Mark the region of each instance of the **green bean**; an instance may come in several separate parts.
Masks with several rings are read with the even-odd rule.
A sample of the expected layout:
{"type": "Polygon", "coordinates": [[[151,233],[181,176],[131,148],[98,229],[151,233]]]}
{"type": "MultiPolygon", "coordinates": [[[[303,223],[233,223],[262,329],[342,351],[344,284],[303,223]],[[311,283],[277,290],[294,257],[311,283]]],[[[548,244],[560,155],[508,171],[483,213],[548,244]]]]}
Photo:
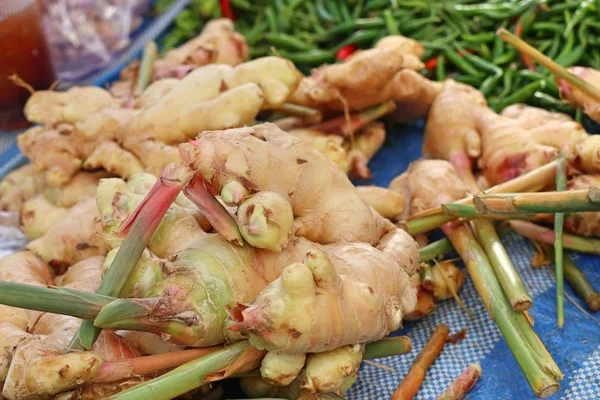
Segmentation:
{"type": "Polygon", "coordinates": [[[483,58],[488,61],[492,61],[492,54],[489,48],[485,43],[481,43],[479,47],[479,53],[481,56],[483,58]]]}
{"type": "Polygon", "coordinates": [[[595,69],[600,69],[600,52],[594,48],[595,49],[592,49],[590,55],[591,53],[592,59],[592,64],[595,69]]]}
{"type": "Polygon", "coordinates": [[[308,1],[307,3],[306,1],[306,7],[312,20],[312,26],[315,32],[320,33],[318,34],[323,34],[327,31],[322,27],[320,23],[318,14],[315,6],[312,1],[308,1]]]}
{"type": "Polygon", "coordinates": [[[543,88],[546,81],[540,80],[531,83],[520,89],[514,92],[509,96],[503,99],[498,105],[498,109],[501,110],[510,105],[516,103],[520,103],[525,102],[532,97],[535,92],[543,88]]]}
{"type": "Polygon", "coordinates": [[[274,11],[272,7],[266,7],[265,10],[265,16],[267,20],[270,32],[277,32],[280,30],[279,29],[276,17],[274,11]]]}
{"type": "Polygon", "coordinates": [[[333,62],[335,59],[335,51],[331,50],[326,51],[324,50],[313,50],[305,52],[298,52],[290,53],[282,51],[280,54],[283,57],[287,58],[295,63],[302,64],[313,65],[318,65],[329,62],[333,62]]]}
{"type": "Polygon", "coordinates": [[[462,39],[468,42],[480,43],[483,42],[489,42],[494,41],[497,37],[498,36],[494,33],[487,33],[483,32],[485,33],[472,34],[468,34],[466,33],[461,35],[462,39]]]}
{"type": "Polygon", "coordinates": [[[436,66],[436,79],[437,81],[441,81],[445,80],[446,76],[445,71],[445,58],[443,54],[438,57],[437,65],[436,66]]]}
{"type": "Polygon", "coordinates": [[[539,46],[537,47],[538,49],[541,53],[545,53],[545,51],[549,49],[552,45],[553,44],[551,40],[548,40],[544,42],[539,46]]]}
{"type": "Polygon", "coordinates": [[[484,80],[479,89],[486,97],[497,87],[503,75],[502,71],[499,72],[501,73],[490,76],[484,80]]]}
{"type": "Polygon", "coordinates": [[[394,19],[392,14],[390,10],[386,9],[383,13],[387,31],[388,34],[393,35],[398,35],[399,33],[398,25],[394,19]]]}
{"type": "Polygon", "coordinates": [[[510,68],[504,72],[503,79],[503,88],[501,92],[499,93],[498,97],[502,99],[503,98],[509,93],[511,92],[513,79],[515,71],[514,69],[510,68]]]}
{"type": "Polygon", "coordinates": [[[459,75],[452,78],[456,81],[470,85],[474,87],[478,87],[482,84],[482,80],[480,77],[469,75],[459,75]]]}
{"type": "Polygon", "coordinates": [[[517,53],[515,50],[511,49],[505,53],[495,60],[494,61],[495,64],[500,65],[506,64],[511,62],[517,57],[517,53]]]}
{"type": "Polygon", "coordinates": [[[268,33],[264,36],[269,42],[276,46],[280,46],[285,49],[292,50],[309,51],[315,47],[306,42],[301,40],[294,36],[282,33],[268,33]]]}
{"type": "Polygon", "coordinates": [[[585,16],[590,10],[594,4],[594,0],[582,0],[579,6],[566,26],[563,33],[563,38],[568,38],[571,34],[574,28],[578,23],[582,21],[585,16]]]}
{"type": "Polygon", "coordinates": [[[460,45],[457,45],[462,55],[475,66],[480,68],[485,71],[492,73],[496,75],[502,75],[503,72],[501,68],[475,55],[470,54],[463,49],[460,45]]]}
{"type": "Polygon", "coordinates": [[[338,9],[340,10],[341,18],[344,21],[349,21],[353,20],[353,19],[348,8],[345,0],[340,0],[342,1],[338,1],[338,9]]]}
{"type": "Polygon", "coordinates": [[[353,44],[362,44],[371,41],[376,38],[380,36],[380,31],[376,30],[359,30],[351,35],[345,40],[339,44],[335,47],[335,51],[337,51],[341,48],[348,45],[353,44]]]}
{"type": "Polygon", "coordinates": [[[335,18],[325,7],[323,3],[324,0],[316,0],[316,10],[320,18],[324,20],[330,22],[334,22],[335,18]]]}
{"type": "Polygon", "coordinates": [[[245,35],[247,43],[251,46],[257,43],[261,38],[263,34],[267,28],[267,22],[263,20],[265,14],[261,12],[257,18],[254,27],[245,35]]]}
{"type": "Polygon", "coordinates": [[[560,32],[556,32],[552,41],[552,45],[550,49],[546,55],[550,58],[555,60],[557,56],[561,45],[562,44],[560,32]]]}
{"type": "Polygon", "coordinates": [[[544,13],[545,15],[550,16],[554,14],[557,14],[570,9],[575,8],[580,4],[577,2],[564,2],[563,4],[553,5],[549,10],[544,13]]]}
{"type": "Polygon", "coordinates": [[[334,22],[335,21],[341,22],[342,20],[341,13],[338,6],[337,2],[333,0],[327,0],[325,4],[325,6],[329,12],[334,18],[334,22]]]}
{"type": "Polygon", "coordinates": [[[532,99],[535,104],[542,107],[547,108],[552,108],[558,111],[564,112],[568,113],[574,111],[568,104],[563,102],[560,100],[542,92],[536,91],[532,99]]]}
{"type": "Polygon", "coordinates": [[[555,23],[551,22],[545,22],[541,21],[543,22],[535,22],[532,26],[534,30],[539,31],[562,32],[564,28],[561,26],[555,23]]]}
{"type": "Polygon", "coordinates": [[[446,58],[459,69],[465,73],[473,76],[480,77],[481,73],[478,71],[468,62],[452,51],[447,49],[444,54],[445,54],[446,58]]]}
{"type": "Polygon", "coordinates": [[[381,28],[385,26],[385,22],[379,18],[370,18],[366,19],[360,19],[353,21],[344,22],[337,25],[331,29],[327,32],[327,36],[332,38],[338,35],[360,29],[372,29],[381,28]]]}
{"type": "Polygon", "coordinates": [[[583,55],[586,48],[586,44],[582,43],[576,47],[569,53],[566,56],[557,58],[555,61],[558,64],[564,67],[569,67],[577,63],[583,55]]]}
{"type": "Polygon", "coordinates": [[[361,16],[362,9],[364,1],[365,0],[359,0],[353,11],[352,16],[352,18],[356,20],[357,19],[361,16]]]}
{"type": "Polygon", "coordinates": [[[492,53],[492,58],[494,61],[500,57],[504,51],[504,41],[497,36],[494,40],[494,43],[492,53]]]}
{"type": "Polygon", "coordinates": [[[373,0],[368,2],[367,6],[364,8],[368,11],[372,11],[383,8],[389,5],[390,4],[390,0],[373,0]]]}
{"type": "Polygon", "coordinates": [[[420,19],[409,21],[402,25],[401,28],[404,32],[409,32],[415,29],[417,29],[432,23],[438,22],[440,21],[439,17],[435,16],[430,16],[432,17],[428,17],[420,19]]]}
{"type": "Polygon", "coordinates": [[[575,39],[575,35],[570,35],[567,39],[567,40],[564,46],[558,56],[557,56],[555,61],[567,57],[572,50],[574,45],[575,39]]]}

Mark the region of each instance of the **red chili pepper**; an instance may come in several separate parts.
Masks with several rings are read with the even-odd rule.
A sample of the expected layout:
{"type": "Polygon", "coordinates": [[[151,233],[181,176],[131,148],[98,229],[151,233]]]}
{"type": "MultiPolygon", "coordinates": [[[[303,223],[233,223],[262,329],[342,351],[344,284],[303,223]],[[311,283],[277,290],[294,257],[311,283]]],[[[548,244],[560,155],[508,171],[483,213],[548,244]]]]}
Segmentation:
{"type": "Polygon", "coordinates": [[[439,57],[437,56],[435,56],[425,61],[424,65],[427,70],[432,70],[436,68],[438,63],[439,57]]]}
{"type": "Polygon", "coordinates": [[[352,45],[346,45],[338,50],[336,54],[336,58],[339,60],[344,60],[350,56],[350,55],[356,51],[356,46],[352,45]]]}
{"type": "Polygon", "coordinates": [[[220,0],[220,5],[221,15],[225,18],[232,19],[230,20],[235,21],[235,15],[232,7],[229,0],[220,0]]]}
{"type": "MultiPolygon", "coordinates": [[[[432,70],[436,68],[438,63],[439,56],[435,56],[425,61],[424,65],[426,70],[432,70]]],[[[475,52],[471,49],[465,49],[468,53],[472,54],[475,52]]],[[[462,53],[458,51],[456,52],[455,52],[458,56],[463,57],[462,53]]]]}

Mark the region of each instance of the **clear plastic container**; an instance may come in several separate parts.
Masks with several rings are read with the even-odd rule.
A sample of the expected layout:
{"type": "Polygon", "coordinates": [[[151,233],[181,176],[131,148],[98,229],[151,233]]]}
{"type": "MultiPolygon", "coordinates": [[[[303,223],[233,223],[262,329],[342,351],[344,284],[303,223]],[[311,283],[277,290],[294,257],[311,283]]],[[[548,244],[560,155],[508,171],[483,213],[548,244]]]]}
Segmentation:
{"type": "Polygon", "coordinates": [[[34,0],[0,0],[0,41],[1,45],[0,58],[0,131],[18,129],[28,125],[24,117],[22,109],[29,95],[29,91],[25,88],[16,85],[8,78],[16,74],[24,82],[34,89],[47,89],[55,80],[43,29],[40,9],[38,3],[34,0]]]}

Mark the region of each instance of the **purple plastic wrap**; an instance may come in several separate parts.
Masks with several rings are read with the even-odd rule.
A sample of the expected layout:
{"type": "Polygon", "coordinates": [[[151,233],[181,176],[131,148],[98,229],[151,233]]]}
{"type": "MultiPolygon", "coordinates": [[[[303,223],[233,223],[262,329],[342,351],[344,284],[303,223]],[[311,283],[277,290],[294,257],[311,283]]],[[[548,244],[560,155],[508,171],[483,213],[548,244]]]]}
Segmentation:
{"type": "Polygon", "coordinates": [[[57,75],[61,81],[71,82],[80,80],[92,73],[108,65],[114,57],[129,44],[130,35],[143,21],[143,15],[148,9],[150,0],[43,0],[44,14],[43,22],[51,52],[52,62],[57,75]]]}

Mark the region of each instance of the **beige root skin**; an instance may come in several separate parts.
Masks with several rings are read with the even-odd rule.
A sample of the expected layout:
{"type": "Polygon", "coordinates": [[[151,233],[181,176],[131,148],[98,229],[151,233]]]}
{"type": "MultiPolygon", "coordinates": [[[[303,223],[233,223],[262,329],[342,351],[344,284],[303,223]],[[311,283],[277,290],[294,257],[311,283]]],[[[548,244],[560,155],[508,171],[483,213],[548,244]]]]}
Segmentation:
{"type": "Polygon", "coordinates": [[[432,314],[436,309],[436,300],[433,294],[429,291],[425,289],[421,283],[421,280],[419,274],[415,274],[410,277],[412,281],[417,287],[417,301],[415,309],[410,313],[405,316],[405,320],[410,321],[416,321],[421,319],[426,316],[432,314]]]}
{"type": "Polygon", "coordinates": [[[398,104],[397,119],[405,121],[421,118],[425,116],[435,97],[441,89],[442,84],[430,81],[415,72],[422,68],[420,60],[424,48],[416,41],[400,36],[389,36],[380,40],[373,49],[358,52],[343,63],[325,66],[314,70],[312,75],[303,79],[298,88],[288,100],[294,103],[334,111],[341,111],[348,109],[354,111],[365,109],[389,100],[395,100],[398,104]]]}
{"type": "Polygon", "coordinates": [[[288,196],[295,216],[295,234],[320,243],[349,242],[364,242],[376,244],[384,233],[389,230],[388,222],[374,212],[360,197],[346,175],[315,148],[287,134],[272,124],[263,124],[248,128],[241,128],[225,131],[204,132],[196,141],[180,145],[180,154],[184,162],[211,184],[216,193],[233,177],[253,191],[274,191],[288,196]],[[279,165],[279,174],[274,174],[270,172],[273,165],[279,165]],[[253,156],[261,153],[261,157],[253,156]]]}
{"type": "Polygon", "coordinates": [[[261,363],[260,374],[265,381],[276,386],[288,386],[294,381],[304,366],[307,357],[304,353],[292,354],[275,351],[271,351],[266,354],[261,363]]]}
{"type": "Polygon", "coordinates": [[[478,158],[481,154],[481,143],[474,116],[480,108],[488,106],[485,98],[478,90],[466,85],[449,80],[445,83],[443,91],[436,98],[429,113],[425,130],[423,153],[429,157],[449,160],[453,160],[463,166],[465,171],[472,171],[472,159],[478,158]]]}
{"type": "MultiPolygon", "coordinates": [[[[558,84],[561,98],[566,101],[574,107],[582,109],[590,118],[597,122],[600,122],[600,104],[580,91],[580,90],[573,87],[568,83],[562,80],[558,80],[557,84],[558,84]]],[[[584,80],[593,86],[600,87],[600,72],[592,68],[591,68],[577,66],[569,68],[569,72],[584,80]]]]}
{"type": "Polygon", "coordinates": [[[291,237],[294,219],[293,212],[288,198],[276,192],[263,191],[253,195],[239,205],[237,210],[238,224],[241,233],[245,240],[252,246],[258,248],[262,248],[274,251],[281,251],[286,248],[291,237]]]}
{"type": "Polygon", "coordinates": [[[301,382],[301,388],[310,393],[336,393],[340,394],[347,390],[356,380],[364,353],[364,345],[358,344],[353,345],[349,345],[325,352],[309,354],[306,364],[306,369],[301,382]]]}
{"type": "Polygon", "coordinates": [[[547,163],[557,156],[561,150],[567,154],[572,152],[576,143],[586,139],[588,135],[580,124],[573,121],[567,121],[548,124],[529,130],[523,129],[512,119],[500,116],[489,109],[483,108],[476,115],[477,127],[481,134],[483,153],[479,161],[479,165],[489,182],[494,185],[512,179],[547,163]]]}
{"type": "Polygon", "coordinates": [[[164,59],[158,60],[155,64],[155,79],[159,79],[171,76],[177,73],[177,67],[187,65],[195,67],[211,64],[225,64],[234,66],[243,62],[248,58],[248,47],[245,38],[240,34],[234,31],[234,25],[230,19],[216,19],[210,21],[206,24],[198,37],[192,39],[181,46],[166,53],[164,59]]]}
{"type": "Polygon", "coordinates": [[[135,155],[124,149],[116,143],[111,141],[103,141],[96,148],[85,160],[83,164],[84,169],[93,170],[101,168],[112,174],[128,179],[134,175],[143,171],[144,167],[142,163],[135,155]]]}
{"type": "Polygon", "coordinates": [[[358,186],[357,190],[362,199],[380,214],[384,217],[393,221],[399,219],[399,217],[403,212],[406,206],[406,199],[399,193],[382,187],[372,186],[358,186]]]}
{"type": "Polygon", "coordinates": [[[436,264],[432,267],[433,279],[433,294],[436,300],[445,300],[453,298],[460,290],[464,282],[464,272],[452,262],[446,261],[436,264]]]}
{"type": "Polygon", "coordinates": [[[28,164],[13,171],[4,178],[0,183],[0,211],[12,211],[16,212],[20,211],[24,203],[38,194],[46,187],[44,174],[38,173],[32,164],[28,164]]]}
{"type": "Polygon", "coordinates": [[[525,129],[532,129],[546,124],[550,124],[558,122],[571,122],[574,120],[567,114],[548,111],[548,110],[523,104],[517,103],[504,108],[501,113],[502,116],[516,120],[521,127],[525,129]]]}
{"type": "Polygon", "coordinates": [[[105,255],[107,250],[103,241],[99,236],[100,229],[99,218],[94,199],[90,198],[79,203],[70,210],[65,218],[57,221],[51,226],[46,234],[28,244],[27,249],[38,254],[48,263],[59,272],[78,261],[97,255],[105,255]]]}
{"type": "Polygon", "coordinates": [[[576,143],[569,159],[570,165],[578,169],[587,173],[600,173],[600,138],[596,135],[590,135],[589,137],[576,143]]]}
{"type": "Polygon", "coordinates": [[[409,199],[409,207],[406,207],[405,216],[412,215],[427,210],[440,204],[451,202],[458,198],[466,197],[467,193],[467,189],[464,184],[457,176],[454,168],[449,162],[441,160],[421,160],[411,163],[406,172],[393,179],[389,186],[390,189],[402,194],[407,199],[409,199]],[[439,190],[442,187],[449,189],[443,192],[439,190]],[[437,204],[434,199],[438,199],[437,204]]]}
{"type": "Polygon", "coordinates": [[[304,264],[295,262],[284,269],[281,276],[263,290],[250,307],[242,311],[244,327],[254,347],[275,350],[283,349],[292,353],[328,351],[349,344],[376,340],[399,328],[404,315],[415,309],[416,291],[407,274],[390,256],[382,252],[375,252],[369,245],[356,244],[324,248],[327,253],[316,250],[308,250],[304,264]],[[364,268],[367,259],[378,267],[373,270],[364,268]],[[356,319],[355,315],[370,315],[369,322],[356,319]],[[290,322],[288,315],[303,316],[290,322]]]}
{"type": "MultiPolygon", "coordinates": [[[[140,354],[113,334],[108,332],[103,332],[91,352],[64,353],[65,348],[80,325],[80,319],[56,314],[45,313],[31,323],[31,333],[19,343],[13,354],[3,390],[3,395],[12,400],[47,398],[62,391],[69,390],[84,383],[93,377],[104,360],[112,360],[132,357],[140,354]]],[[[56,278],[57,285],[90,292],[96,291],[101,282],[100,271],[104,257],[91,257],[72,266],[67,273],[56,278]]]]}
{"type": "MultiPolygon", "coordinates": [[[[35,324],[41,313],[36,311],[32,311],[1,305],[0,306],[0,388],[6,378],[11,361],[13,351],[17,344],[28,335],[28,329],[35,324]]],[[[42,286],[53,285],[52,270],[38,256],[30,252],[22,251],[0,259],[0,281],[7,281],[42,286]]]]}
{"type": "MultiPolygon", "coordinates": [[[[565,215],[565,220],[564,227],[566,231],[580,235],[587,236],[600,236],[600,213],[596,212],[578,212],[565,215]]],[[[581,175],[573,178],[568,181],[567,186],[568,190],[587,189],[593,186],[594,187],[600,187],[600,175],[581,175]]]]}
{"type": "Polygon", "coordinates": [[[51,202],[43,195],[39,195],[25,202],[21,211],[20,220],[20,228],[29,240],[33,240],[42,236],[46,233],[55,222],[65,217],[68,211],[66,208],[59,207],[51,202]]]}
{"type": "Polygon", "coordinates": [[[72,123],[83,121],[90,115],[103,109],[113,107],[119,107],[119,102],[109,92],[101,88],[92,86],[76,86],[64,92],[60,92],[49,90],[38,91],[34,92],[28,100],[25,106],[24,111],[26,117],[29,121],[46,125],[53,125],[61,122],[72,123]]]}

